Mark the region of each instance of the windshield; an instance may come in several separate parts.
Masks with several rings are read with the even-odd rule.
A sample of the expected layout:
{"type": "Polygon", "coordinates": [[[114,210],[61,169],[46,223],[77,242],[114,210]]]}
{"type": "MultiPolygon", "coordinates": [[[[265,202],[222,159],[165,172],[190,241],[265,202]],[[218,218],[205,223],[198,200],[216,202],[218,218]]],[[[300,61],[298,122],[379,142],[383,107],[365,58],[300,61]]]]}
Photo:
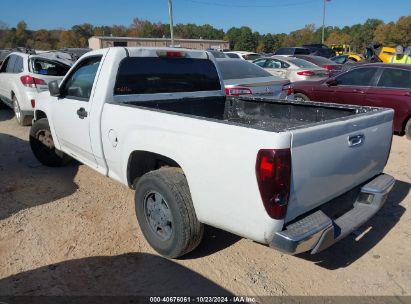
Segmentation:
{"type": "Polygon", "coordinates": [[[247,55],[243,55],[243,58],[246,60],[254,60],[262,57],[260,56],[262,55],[256,54],[245,54],[247,55]]]}
{"type": "Polygon", "coordinates": [[[302,59],[296,58],[288,58],[287,61],[294,65],[295,65],[300,68],[307,68],[312,69],[316,69],[319,67],[314,64],[302,59]]]}
{"type": "Polygon", "coordinates": [[[253,78],[260,77],[268,77],[272,75],[260,67],[252,63],[246,61],[232,60],[227,60],[225,61],[218,61],[219,66],[224,80],[235,79],[253,78]]]}

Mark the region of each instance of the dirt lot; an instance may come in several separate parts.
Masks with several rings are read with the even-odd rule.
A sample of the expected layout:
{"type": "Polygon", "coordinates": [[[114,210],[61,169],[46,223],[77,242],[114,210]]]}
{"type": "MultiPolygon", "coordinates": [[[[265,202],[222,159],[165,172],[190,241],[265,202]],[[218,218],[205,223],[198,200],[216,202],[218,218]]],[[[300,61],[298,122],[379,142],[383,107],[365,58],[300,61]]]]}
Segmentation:
{"type": "Polygon", "coordinates": [[[29,128],[17,126],[11,111],[2,109],[0,113],[0,295],[171,295],[180,294],[291,295],[411,295],[411,193],[411,141],[395,136],[389,161],[386,171],[397,179],[397,183],[383,209],[361,229],[326,251],[318,255],[287,256],[259,244],[207,226],[203,242],[195,252],[180,260],[169,260],[159,257],[146,243],[137,224],[133,204],[133,191],[93,171],[85,166],[74,163],[67,167],[54,169],[41,166],[32,156],[28,143],[29,128]]]}

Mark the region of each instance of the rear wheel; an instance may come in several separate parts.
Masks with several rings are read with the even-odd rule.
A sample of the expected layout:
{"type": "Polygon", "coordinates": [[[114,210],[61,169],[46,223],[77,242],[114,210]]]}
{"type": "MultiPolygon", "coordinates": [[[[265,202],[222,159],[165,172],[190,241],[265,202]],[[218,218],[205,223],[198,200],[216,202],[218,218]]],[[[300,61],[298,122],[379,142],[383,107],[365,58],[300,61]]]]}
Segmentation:
{"type": "Polygon", "coordinates": [[[36,121],[31,128],[30,133],[30,146],[35,157],[44,165],[52,167],[58,167],[63,165],[70,161],[70,157],[64,153],[60,151],[55,148],[54,143],[47,118],[43,118],[36,121]]]}
{"type": "Polygon", "coordinates": [[[404,133],[405,131],[406,138],[411,140],[411,118],[409,118],[405,126],[404,133]]]}
{"type": "Polygon", "coordinates": [[[298,101],[310,101],[309,97],[301,93],[295,93],[294,95],[294,99],[298,101]]]}
{"type": "Polygon", "coordinates": [[[150,245],[154,249],[163,256],[171,258],[177,258],[193,250],[198,246],[202,239],[203,233],[203,225],[197,219],[191,197],[187,181],[181,169],[171,167],[167,167],[152,171],[142,176],[135,185],[136,190],[135,195],[135,205],[137,218],[143,234],[150,245]]]}
{"type": "Polygon", "coordinates": [[[22,126],[26,126],[31,125],[32,117],[33,116],[30,116],[22,114],[21,110],[20,105],[16,97],[17,96],[13,96],[13,108],[17,122],[22,126]]]}

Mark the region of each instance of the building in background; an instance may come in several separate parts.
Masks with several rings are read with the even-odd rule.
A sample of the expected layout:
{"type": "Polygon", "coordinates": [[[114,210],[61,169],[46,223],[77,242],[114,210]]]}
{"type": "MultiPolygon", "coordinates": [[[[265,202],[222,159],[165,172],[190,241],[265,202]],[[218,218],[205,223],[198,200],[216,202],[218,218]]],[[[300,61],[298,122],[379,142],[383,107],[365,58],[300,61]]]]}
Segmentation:
{"type": "MultiPolygon", "coordinates": [[[[171,39],[167,38],[148,38],[126,37],[97,36],[92,36],[89,40],[89,48],[93,49],[98,49],[117,46],[123,47],[127,46],[128,47],[169,47],[171,44],[171,39]]],[[[222,40],[191,39],[174,39],[176,47],[205,50],[210,49],[222,50],[229,49],[229,42],[222,40]]]]}

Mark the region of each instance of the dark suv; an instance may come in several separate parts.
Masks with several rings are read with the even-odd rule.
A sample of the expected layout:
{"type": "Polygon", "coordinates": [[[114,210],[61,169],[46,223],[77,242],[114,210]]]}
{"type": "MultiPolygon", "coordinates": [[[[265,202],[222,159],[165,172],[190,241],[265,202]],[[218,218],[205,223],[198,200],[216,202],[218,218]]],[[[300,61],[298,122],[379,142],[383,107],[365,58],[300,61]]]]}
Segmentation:
{"type": "Polygon", "coordinates": [[[306,44],[301,46],[304,48],[305,48],[309,49],[310,53],[310,55],[321,56],[326,58],[330,58],[336,56],[336,54],[334,50],[323,44],[306,44]]]}
{"type": "Polygon", "coordinates": [[[308,48],[298,47],[284,47],[276,50],[275,55],[308,55],[310,54],[310,50],[308,48]]]}

